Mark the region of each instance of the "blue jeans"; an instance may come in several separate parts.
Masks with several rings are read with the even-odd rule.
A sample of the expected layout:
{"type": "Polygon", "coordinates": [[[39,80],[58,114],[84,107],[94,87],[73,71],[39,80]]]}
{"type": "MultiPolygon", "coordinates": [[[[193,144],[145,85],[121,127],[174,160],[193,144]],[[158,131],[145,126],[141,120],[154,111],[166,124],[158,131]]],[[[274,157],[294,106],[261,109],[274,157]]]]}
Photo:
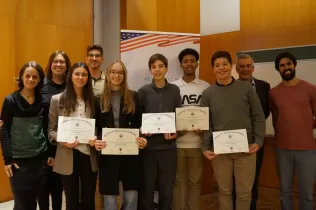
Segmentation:
{"type": "Polygon", "coordinates": [[[280,194],[281,210],[293,210],[293,193],[294,171],[295,171],[297,177],[299,190],[299,209],[306,210],[313,210],[313,195],[315,178],[316,168],[316,150],[310,150],[304,151],[294,150],[276,149],[276,164],[279,177],[280,185],[280,194]]]}
{"type": "MultiPolygon", "coordinates": [[[[138,195],[138,191],[124,191],[123,194],[123,203],[122,210],[137,210],[138,195]]],[[[103,195],[104,201],[104,210],[116,210],[118,209],[117,204],[117,196],[115,195],[103,195]]]]}

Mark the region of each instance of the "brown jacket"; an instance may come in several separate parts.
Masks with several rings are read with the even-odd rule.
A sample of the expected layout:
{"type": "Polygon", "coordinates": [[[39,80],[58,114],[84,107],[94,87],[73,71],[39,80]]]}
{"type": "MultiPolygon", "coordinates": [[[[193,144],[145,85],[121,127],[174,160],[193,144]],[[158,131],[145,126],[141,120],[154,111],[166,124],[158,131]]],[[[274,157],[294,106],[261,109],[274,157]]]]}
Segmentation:
{"type": "MultiPolygon", "coordinates": [[[[73,149],[69,148],[66,147],[59,143],[57,143],[57,149],[55,157],[55,163],[54,161],[53,171],[60,174],[65,175],[71,175],[73,172],[73,149]]],[[[61,95],[62,94],[57,94],[52,97],[50,105],[49,114],[49,119],[48,132],[49,140],[53,143],[51,144],[56,144],[57,133],[58,127],[58,116],[66,116],[66,113],[64,107],[60,104],[59,103],[61,95]]],[[[91,146],[90,150],[90,154],[92,170],[95,172],[98,170],[98,163],[97,152],[94,147],[93,149],[91,146]]],[[[87,116],[94,117],[90,115],[90,111],[87,107],[87,116]]]]}

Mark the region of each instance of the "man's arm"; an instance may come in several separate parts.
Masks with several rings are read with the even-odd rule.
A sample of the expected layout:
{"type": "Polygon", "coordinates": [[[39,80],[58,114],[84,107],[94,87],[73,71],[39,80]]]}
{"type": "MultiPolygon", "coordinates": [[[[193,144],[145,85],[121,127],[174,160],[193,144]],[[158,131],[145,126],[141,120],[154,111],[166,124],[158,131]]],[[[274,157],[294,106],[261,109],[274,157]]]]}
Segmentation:
{"type": "Polygon", "coordinates": [[[266,124],[264,115],[262,107],[260,101],[256,92],[253,87],[249,85],[249,98],[250,108],[250,112],[252,123],[254,138],[254,143],[258,145],[260,148],[263,144],[263,143],[265,135],[266,124]]]}
{"type": "MultiPolygon", "coordinates": [[[[212,143],[212,132],[213,132],[211,116],[211,112],[209,109],[209,130],[207,131],[203,131],[203,136],[201,148],[202,152],[204,152],[213,148],[212,143]]],[[[200,106],[202,107],[206,107],[210,108],[210,97],[207,90],[204,90],[202,94],[200,106]]]]}
{"type": "Polygon", "coordinates": [[[312,90],[311,88],[311,95],[310,93],[311,97],[311,103],[314,119],[314,128],[316,128],[316,86],[313,86],[312,90]]]}

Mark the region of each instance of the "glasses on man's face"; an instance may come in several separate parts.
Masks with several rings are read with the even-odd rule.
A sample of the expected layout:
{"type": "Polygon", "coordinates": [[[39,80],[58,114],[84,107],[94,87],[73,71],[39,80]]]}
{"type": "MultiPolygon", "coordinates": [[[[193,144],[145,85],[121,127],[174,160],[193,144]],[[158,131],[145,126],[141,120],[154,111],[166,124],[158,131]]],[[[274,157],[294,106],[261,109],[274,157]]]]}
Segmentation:
{"type": "Polygon", "coordinates": [[[59,64],[63,65],[64,63],[65,65],[65,61],[63,60],[53,60],[52,63],[56,65],[59,64]]]}
{"type": "Polygon", "coordinates": [[[93,57],[97,58],[101,58],[101,54],[97,54],[89,53],[88,56],[90,58],[95,58],[93,57]]]}
{"type": "Polygon", "coordinates": [[[112,75],[116,75],[123,76],[124,75],[124,71],[122,71],[110,70],[110,72],[112,75]]]}

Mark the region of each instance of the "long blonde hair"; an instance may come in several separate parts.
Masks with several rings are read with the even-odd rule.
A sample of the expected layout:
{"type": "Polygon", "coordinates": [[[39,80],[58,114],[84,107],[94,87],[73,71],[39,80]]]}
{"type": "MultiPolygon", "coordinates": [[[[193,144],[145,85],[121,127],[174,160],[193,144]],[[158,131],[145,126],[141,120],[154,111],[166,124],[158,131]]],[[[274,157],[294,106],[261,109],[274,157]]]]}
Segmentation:
{"type": "Polygon", "coordinates": [[[106,112],[110,111],[111,107],[111,82],[109,79],[111,72],[111,68],[112,68],[114,64],[118,63],[122,66],[124,73],[124,78],[121,84],[121,86],[120,90],[121,94],[124,99],[124,106],[123,113],[126,114],[135,113],[135,104],[132,91],[129,88],[127,82],[127,70],[125,64],[121,61],[113,61],[109,66],[106,71],[106,75],[103,92],[102,93],[100,97],[100,105],[102,112],[106,112]]]}

